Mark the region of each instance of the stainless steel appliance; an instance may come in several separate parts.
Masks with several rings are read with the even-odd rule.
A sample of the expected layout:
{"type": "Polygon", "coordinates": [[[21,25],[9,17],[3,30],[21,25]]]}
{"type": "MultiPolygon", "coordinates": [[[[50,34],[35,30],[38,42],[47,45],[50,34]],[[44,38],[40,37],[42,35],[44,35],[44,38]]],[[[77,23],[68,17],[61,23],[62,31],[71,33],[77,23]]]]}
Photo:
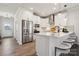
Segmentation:
{"type": "Polygon", "coordinates": [[[32,21],[22,20],[22,43],[25,43],[33,41],[33,22],[32,21]]]}

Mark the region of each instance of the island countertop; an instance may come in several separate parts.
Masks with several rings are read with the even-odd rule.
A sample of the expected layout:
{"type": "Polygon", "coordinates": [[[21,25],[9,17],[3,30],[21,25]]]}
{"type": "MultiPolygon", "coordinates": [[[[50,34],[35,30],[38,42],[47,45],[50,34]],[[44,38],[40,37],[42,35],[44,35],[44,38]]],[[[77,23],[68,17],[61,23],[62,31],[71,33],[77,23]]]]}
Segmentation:
{"type": "Polygon", "coordinates": [[[68,35],[74,32],[63,33],[65,32],[54,33],[52,32],[40,32],[42,33],[38,33],[34,35],[46,36],[51,36],[60,37],[68,35]]]}

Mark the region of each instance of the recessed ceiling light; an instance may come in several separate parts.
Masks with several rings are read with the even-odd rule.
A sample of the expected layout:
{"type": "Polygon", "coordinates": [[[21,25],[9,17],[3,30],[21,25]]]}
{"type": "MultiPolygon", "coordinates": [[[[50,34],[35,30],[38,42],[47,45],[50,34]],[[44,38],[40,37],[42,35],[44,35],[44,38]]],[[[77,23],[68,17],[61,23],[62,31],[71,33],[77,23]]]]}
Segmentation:
{"type": "Polygon", "coordinates": [[[32,10],[35,8],[30,8],[32,10]]]}
{"type": "Polygon", "coordinates": [[[64,7],[67,7],[67,5],[64,5],[64,7]]]}

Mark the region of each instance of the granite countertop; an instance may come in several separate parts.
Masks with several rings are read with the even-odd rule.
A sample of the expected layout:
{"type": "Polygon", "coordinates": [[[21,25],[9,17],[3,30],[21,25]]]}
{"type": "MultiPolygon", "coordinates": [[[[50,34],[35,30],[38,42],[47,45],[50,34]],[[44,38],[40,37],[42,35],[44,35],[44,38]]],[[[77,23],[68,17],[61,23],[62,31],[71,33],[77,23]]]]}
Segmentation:
{"type": "Polygon", "coordinates": [[[51,36],[60,37],[71,34],[72,33],[74,32],[65,33],[61,32],[59,33],[47,32],[43,32],[41,33],[34,34],[36,35],[47,36],[51,36]]]}

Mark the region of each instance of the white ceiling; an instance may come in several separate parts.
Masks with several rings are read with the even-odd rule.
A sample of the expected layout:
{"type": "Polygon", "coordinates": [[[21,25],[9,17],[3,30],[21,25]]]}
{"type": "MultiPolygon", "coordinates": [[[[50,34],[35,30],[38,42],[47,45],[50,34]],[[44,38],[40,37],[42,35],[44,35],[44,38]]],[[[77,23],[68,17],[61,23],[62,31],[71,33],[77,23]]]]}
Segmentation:
{"type": "Polygon", "coordinates": [[[15,14],[19,7],[23,7],[24,8],[32,11],[38,14],[38,15],[45,16],[50,15],[50,14],[58,12],[62,10],[69,9],[70,8],[79,6],[79,4],[77,3],[57,3],[58,4],[54,3],[0,3],[0,10],[3,11],[9,12],[15,14]],[[64,7],[65,4],[68,6],[66,7],[64,7]],[[32,10],[29,8],[34,8],[32,10]]]}

